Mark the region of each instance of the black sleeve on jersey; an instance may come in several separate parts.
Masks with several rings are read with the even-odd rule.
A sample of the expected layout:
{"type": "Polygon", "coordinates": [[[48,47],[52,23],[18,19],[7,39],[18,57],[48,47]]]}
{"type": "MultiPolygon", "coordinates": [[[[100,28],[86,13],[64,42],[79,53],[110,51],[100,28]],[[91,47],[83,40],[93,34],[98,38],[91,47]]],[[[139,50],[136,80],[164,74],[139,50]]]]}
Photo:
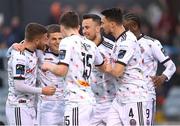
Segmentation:
{"type": "Polygon", "coordinates": [[[25,80],[25,78],[20,76],[18,77],[14,77],[14,79],[19,80],[25,80]]]}
{"type": "Polygon", "coordinates": [[[170,58],[168,58],[162,62],[160,63],[163,64],[170,60],[170,58]]]}
{"type": "Polygon", "coordinates": [[[59,62],[58,65],[65,65],[69,67],[69,64],[63,62],[59,62]]]}
{"type": "Polygon", "coordinates": [[[101,64],[97,65],[94,66],[98,67],[104,64],[104,60],[101,64]]]}
{"type": "Polygon", "coordinates": [[[122,65],[126,66],[126,64],[122,62],[118,61],[115,62],[118,63],[122,65]]]}

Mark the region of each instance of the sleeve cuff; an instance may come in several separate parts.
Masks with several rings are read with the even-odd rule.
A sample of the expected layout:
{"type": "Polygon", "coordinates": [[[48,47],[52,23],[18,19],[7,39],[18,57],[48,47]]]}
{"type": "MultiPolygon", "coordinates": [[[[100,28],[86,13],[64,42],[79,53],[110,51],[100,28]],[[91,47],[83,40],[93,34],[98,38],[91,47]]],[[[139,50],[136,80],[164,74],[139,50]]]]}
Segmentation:
{"type": "Polygon", "coordinates": [[[94,66],[98,67],[104,64],[104,60],[101,64],[97,65],[94,66]]]}
{"type": "Polygon", "coordinates": [[[118,63],[125,66],[128,64],[124,64],[126,63],[120,61],[116,61],[116,63],[118,63]]]}

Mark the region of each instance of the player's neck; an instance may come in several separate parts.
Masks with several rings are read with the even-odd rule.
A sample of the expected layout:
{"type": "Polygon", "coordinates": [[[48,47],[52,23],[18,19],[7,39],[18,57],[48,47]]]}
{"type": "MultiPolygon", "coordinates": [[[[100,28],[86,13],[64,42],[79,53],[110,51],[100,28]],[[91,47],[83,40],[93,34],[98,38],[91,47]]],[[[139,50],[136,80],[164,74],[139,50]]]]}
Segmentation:
{"type": "Polygon", "coordinates": [[[66,36],[68,37],[74,35],[79,35],[79,33],[78,29],[68,29],[66,32],[66,36]]]}
{"type": "Polygon", "coordinates": [[[23,46],[33,52],[35,51],[36,47],[36,45],[34,43],[27,40],[23,40],[25,41],[21,44],[25,45],[23,46]]]}
{"type": "Polygon", "coordinates": [[[142,35],[141,31],[137,31],[134,33],[137,38],[138,38],[142,35]]]}
{"type": "Polygon", "coordinates": [[[58,54],[59,52],[59,50],[57,49],[50,48],[50,49],[54,54],[58,54]]]}
{"type": "Polygon", "coordinates": [[[102,39],[102,38],[101,34],[97,34],[94,40],[93,40],[97,46],[101,43],[102,39]]]}
{"type": "Polygon", "coordinates": [[[122,26],[117,26],[112,33],[113,36],[117,39],[125,30],[126,29],[122,26]]]}

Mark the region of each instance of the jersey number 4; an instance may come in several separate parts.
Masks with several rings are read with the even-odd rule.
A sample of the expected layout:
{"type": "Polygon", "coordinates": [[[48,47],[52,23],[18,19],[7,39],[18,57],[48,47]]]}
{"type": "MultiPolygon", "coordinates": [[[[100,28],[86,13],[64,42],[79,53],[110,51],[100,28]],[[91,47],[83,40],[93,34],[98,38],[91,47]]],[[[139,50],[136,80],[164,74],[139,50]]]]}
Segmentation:
{"type": "Polygon", "coordinates": [[[84,52],[81,53],[83,57],[83,64],[84,68],[83,73],[83,78],[86,80],[90,77],[92,66],[90,62],[89,61],[92,57],[92,55],[84,53],[84,52]]]}

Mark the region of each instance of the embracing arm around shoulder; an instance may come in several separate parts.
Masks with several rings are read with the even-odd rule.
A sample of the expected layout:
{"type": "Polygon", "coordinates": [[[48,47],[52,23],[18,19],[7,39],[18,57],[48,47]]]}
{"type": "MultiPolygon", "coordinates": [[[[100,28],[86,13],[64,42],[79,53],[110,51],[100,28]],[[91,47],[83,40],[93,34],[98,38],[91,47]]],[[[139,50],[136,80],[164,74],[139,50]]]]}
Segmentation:
{"type": "Polygon", "coordinates": [[[59,64],[55,64],[47,62],[45,62],[41,67],[41,68],[43,71],[47,71],[47,70],[58,76],[65,76],[67,74],[68,70],[68,65],[66,64],[61,63],[59,64]]]}

